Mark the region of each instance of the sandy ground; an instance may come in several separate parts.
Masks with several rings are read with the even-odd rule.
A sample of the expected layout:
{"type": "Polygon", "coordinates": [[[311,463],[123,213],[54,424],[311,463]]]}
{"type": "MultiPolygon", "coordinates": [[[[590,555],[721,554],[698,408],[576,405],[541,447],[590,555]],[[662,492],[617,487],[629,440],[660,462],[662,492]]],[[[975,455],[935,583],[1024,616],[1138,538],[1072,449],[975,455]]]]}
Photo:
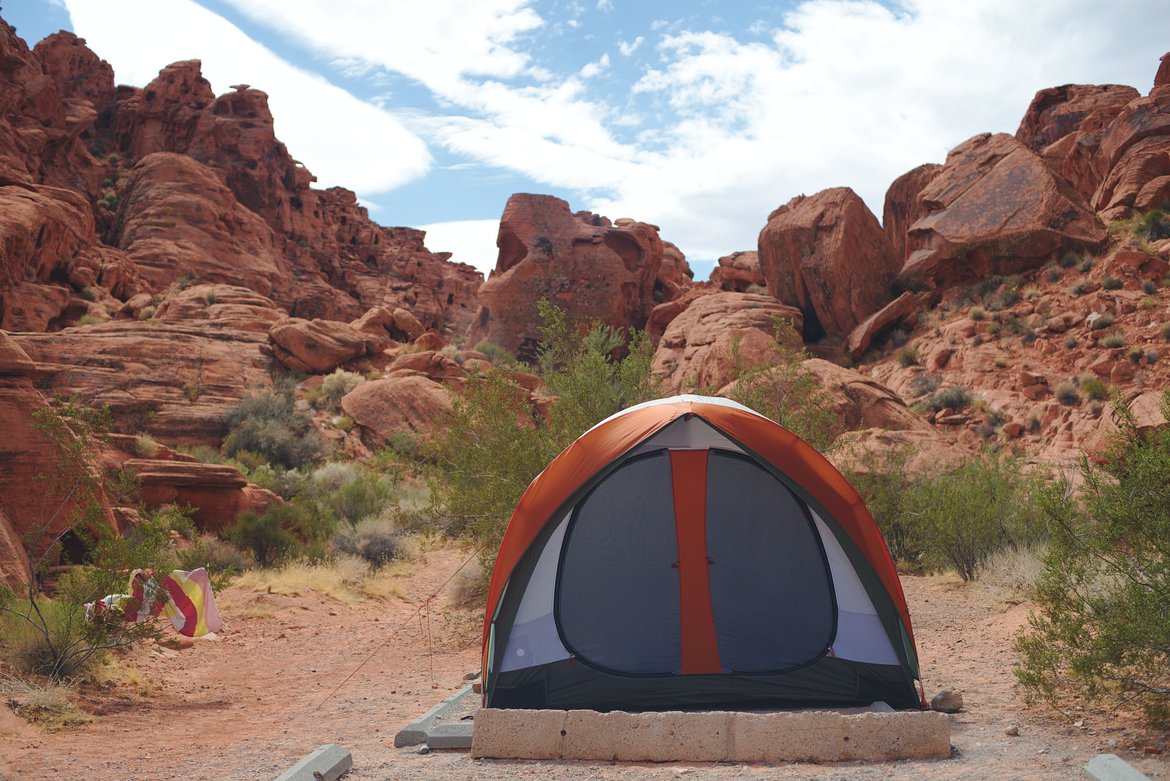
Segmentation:
{"type": "Polygon", "coordinates": [[[215,639],[178,651],[151,645],[122,654],[119,663],[140,678],[105,690],[83,690],[83,705],[98,717],[88,724],[52,733],[19,722],[0,704],[0,780],[81,779],[151,781],[170,779],[272,779],[316,747],[334,741],[353,751],[354,767],[345,779],[642,779],[819,778],[842,779],[1062,779],[1083,777],[1081,767],[1097,753],[1115,752],[1153,779],[1170,779],[1170,755],[1145,753],[1166,746],[1167,735],[1135,729],[1132,721],[1099,710],[1074,713],[1072,721],[1044,708],[1026,708],[1014,685],[1011,637],[1026,624],[1029,605],[1005,602],[1003,596],[944,577],[904,577],[928,695],[946,687],[962,691],[966,709],[952,717],[954,756],[946,760],[824,765],[638,764],[472,760],[465,752],[431,752],[393,748],[393,735],[405,724],[464,685],[464,675],[479,668],[479,616],[453,607],[445,593],[430,612],[429,628],[418,606],[464,561],[458,550],[434,550],[402,580],[403,599],[345,604],[312,592],[292,596],[229,588],[219,597],[230,626],[215,639]],[[372,653],[369,662],[335,693],[329,694],[372,653]],[[1015,724],[1019,736],[1005,734],[1015,724]]]}

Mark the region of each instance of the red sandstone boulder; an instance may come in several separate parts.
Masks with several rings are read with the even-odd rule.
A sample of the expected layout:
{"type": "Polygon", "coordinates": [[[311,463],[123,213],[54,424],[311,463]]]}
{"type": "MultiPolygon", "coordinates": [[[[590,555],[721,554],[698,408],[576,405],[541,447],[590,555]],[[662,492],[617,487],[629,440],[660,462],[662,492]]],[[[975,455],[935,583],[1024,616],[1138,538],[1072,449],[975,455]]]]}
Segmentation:
{"type": "Polygon", "coordinates": [[[400,354],[388,367],[385,373],[389,376],[398,373],[414,373],[421,374],[433,380],[447,382],[462,380],[465,375],[464,371],[454,359],[440,352],[432,350],[400,354]]]}
{"type": "Polygon", "coordinates": [[[341,408],[359,427],[363,440],[372,448],[380,447],[400,435],[425,437],[430,435],[452,404],[451,394],[446,387],[426,377],[411,372],[381,380],[367,381],[360,384],[342,399],[341,408]]]}
{"type": "Polygon", "coordinates": [[[376,307],[366,312],[361,318],[350,323],[355,330],[365,333],[379,340],[402,342],[410,342],[421,336],[426,329],[412,313],[402,307],[392,310],[387,307],[376,307]]]}
{"type": "MultiPolygon", "coordinates": [[[[1152,432],[1170,425],[1161,410],[1162,393],[1158,391],[1134,392],[1125,400],[1133,417],[1139,435],[1147,435],[1152,432]]],[[[1120,435],[1121,430],[1116,413],[1110,408],[1101,415],[1097,427],[1085,440],[1083,446],[1085,452],[1095,460],[1102,461],[1120,435]]]]}
{"type": "Polygon", "coordinates": [[[119,102],[114,125],[115,139],[119,147],[136,160],[157,152],[186,152],[194,136],[195,129],[204,110],[215,99],[210,84],[202,75],[200,60],[191,60],[172,63],[164,68],[145,89],[133,90],[119,102]]]}
{"type": "Polygon", "coordinates": [[[834,402],[834,407],[844,429],[930,430],[931,426],[924,418],[911,410],[896,393],[867,376],[821,359],[809,359],[803,362],[804,369],[817,377],[821,386],[831,392],[834,402]]]}
{"type": "Polygon", "coordinates": [[[471,345],[485,339],[525,358],[534,357],[538,334],[537,302],[544,299],[564,309],[573,318],[583,322],[596,321],[614,326],[643,328],[655,303],[655,289],[663,257],[663,245],[655,226],[631,221],[615,228],[605,217],[583,212],[572,214],[566,201],[551,196],[516,194],[509,199],[502,216],[497,244],[500,252],[495,269],[479,292],[480,308],[468,337],[471,345]]]}
{"type": "Polygon", "coordinates": [[[52,78],[62,98],[88,101],[97,112],[112,104],[115,95],[114,74],[112,66],[89,49],[83,39],[70,32],[62,30],[46,37],[36,44],[33,51],[40,60],[46,74],[52,78]]]}
{"type": "Polygon", "coordinates": [[[882,226],[892,247],[900,269],[908,253],[908,232],[910,227],[927,212],[918,197],[922,190],[943,170],[943,166],[935,164],[924,164],[898,177],[888,188],[884,201],[882,226]]]}
{"type": "Polygon", "coordinates": [[[652,371],[662,384],[664,392],[698,389],[719,389],[733,379],[736,372],[773,361],[779,356],[776,336],[784,338],[785,332],[775,332],[775,319],[791,322],[798,335],[801,324],[801,315],[798,309],[783,305],[770,296],[721,292],[701,296],[670,322],[657,346],[652,363],[652,371]]]}
{"type": "MultiPolygon", "coordinates": [[[[219,284],[210,285],[204,284],[191,286],[175,293],[158,304],[154,318],[163,323],[176,324],[197,324],[209,330],[248,331],[267,335],[271,326],[286,317],[271,300],[250,289],[238,286],[219,284]]],[[[143,307],[151,304],[153,298],[144,294],[126,303],[139,317],[143,307]]]]}
{"type": "Polygon", "coordinates": [[[1042,160],[1012,136],[983,134],[970,139],[950,152],[945,167],[918,196],[927,213],[910,227],[910,254],[899,276],[907,284],[924,283],[943,288],[999,274],[1006,275],[1037,268],[1066,250],[1097,249],[1107,240],[1107,231],[1074,190],[1047,167],[1042,160]]]}
{"type": "Polygon", "coordinates": [[[859,323],[890,301],[890,285],[899,268],[898,260],[882,228],[861,199],[850,188],[833,188],[810,197],[799,196],[773,212],[759,237],[759,260],[771,294],[785,304],[798,307],[804,315],[804,332],[806,339],[817,339],[822,333],[843,338],[859,323]]]}
{"type": "Polygon", "coordinates": [[[758,251],[739,251],[718,259],[716,268],[711,272],[710,281],[713,286],[723,291],[746,292],[752,285],[762,288],[767,284],[760,266],[758,251]]]}
{"type": "Polygon", "coordinates": [[[1079,132],[1098,134],[1133,100],[1141,95],[1134,87],[1120,85],[1064,85],[1038,91],[1028,108],[1015,135],[1018,140],[1032,150],[1038,152],[1067,135],[1079,132]]]}
{"type": "Polygon", "coordinates": [[[192,517],[199,529],[206,532],[217,532],[235,523],[243,512],[261,512],[270,505],[280,503],[280,498],[268,490],[250,484],[236,468],[224,465],[170,460],[131,458],[121,465],[136,475],[140,483],[140,499],[146,507],[155,507],[170,504],[191,506],[194,510],[192,517]]]}
{"type": "Polygon", "coordinates": [[[912,293],[906,292],[868,318],[851,331],[846,341],[846,352],[854,359],[859,358],[867,351],[875,338],[884,330],[906,318],[917,310],[918,304],[912,293]]]}
{"type": "Polygon", "coordinates": [[[657,347],[669,324],[695,301],[701,297],[715,292],[703,283],[699,283],[699,285],[690,289],[682,297],[658,305],[653,308],[645,329],[647,335],[653,346],[657,347]]]}
{"type": "MultiPolygon", "coordinates": [[[[679,248],[671,242],[663,241],[663,256],[656,279],[653,293],[654,301],[659,302],[673,300],[685,294],[692,286],[694,273],[687,262],[685,256],[679,248]]],[[[617,224],[622,228],[624,220],[618,220],[617,224]]],[[[629,224],[635,224],[633,220],[629,220],[629,224]]]]}
{"type": "Polygon", "coordinates": [[[268,335],[273,347],[275,358],[286,367],[314,374],[324,374],[332,371],[342,364],[359,357],[373,354],[379,346],[378,341],[345,323],[325,320],[306,320],[295,318],[289,318],[278,322],[269,329],[268,335]]]}

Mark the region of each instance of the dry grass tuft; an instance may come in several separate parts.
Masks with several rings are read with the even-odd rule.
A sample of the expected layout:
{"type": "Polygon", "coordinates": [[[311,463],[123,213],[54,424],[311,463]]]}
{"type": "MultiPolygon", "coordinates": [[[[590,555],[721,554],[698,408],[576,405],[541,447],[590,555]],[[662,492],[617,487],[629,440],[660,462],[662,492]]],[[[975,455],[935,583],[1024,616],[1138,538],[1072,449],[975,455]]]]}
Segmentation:
{"type": "Polygon", "coordinates": [[[292,596],[308,591],[313,591],[345,604],[351,604],[362,599],[405,599],[400,581],[414,566],[397,560],[373,572],[367,562],[356,556],[337,555],[331,561],[319,563],[296,562],[277,569],[255,569],[242,574],[233,584],[240,589],[292,596]]]}
{"type": "Polygon", "coordinates": [[[81,725],[93,721],[94,717],[79,709],[71,699],[72,687],[62,683],[50,683],[43,687],[29,680],[4,675],[0,680],[0,695],[18,716],[51,732],[81,725]]]}

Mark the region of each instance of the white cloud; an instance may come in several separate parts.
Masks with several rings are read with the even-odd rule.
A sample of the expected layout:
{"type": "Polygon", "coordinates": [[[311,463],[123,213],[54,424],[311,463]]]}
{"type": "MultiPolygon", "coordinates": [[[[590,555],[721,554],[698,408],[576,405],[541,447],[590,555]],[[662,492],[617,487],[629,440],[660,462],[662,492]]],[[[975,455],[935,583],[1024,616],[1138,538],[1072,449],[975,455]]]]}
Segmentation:
{"type": "Polygon", "coordinates": [[[426,173],[431,161],[426,145],[393,115],[360,100],[316,75],[292,66],[252,40],[231,23],[188,0],[153,0],[147,8],[135,0],[66,0],[75,32],[113,65],[118,81],[144,87],[169,63],[185,59],[202,59],[203,73],[218,94],[226,91],[231,84],[247,83],[268,93],[278,135],[290,152],[318,177],[319,186],[343,185],[365,195],[389,190],[426,173]]]}
{"type": "Polygon", "coordinates": [[[595,77],[609,69],[610,65],[610,58],[608,53],[604,53],[597,61],[589,63],[582,67],[579,74],[582,78],[587,79],[595,77]]]}
{"type": "Polygon", "coordinates": [[[499,226],[499,219],[485,219],[444,222],[418,226],[426,232],[425,246],[433,252],[451,252],[453,261],[471,264],[484,273],[485,279],[495,267],[498,251],[495,243],[499,226]]]}
{"type": "Polygon", "coordinates": [[[630,41],[621,40],[618,44],[618,48],[621,55],[627,57],[631,56],[646,40],[644,36],[639,35],[634,40],[630,41]]]}
{"type": "Polygon", "coordinates": [[[613,10],[614,6],[613,0],[597,0],[596,6],[597,10],[604,11],[609,11],[613,10]]]}

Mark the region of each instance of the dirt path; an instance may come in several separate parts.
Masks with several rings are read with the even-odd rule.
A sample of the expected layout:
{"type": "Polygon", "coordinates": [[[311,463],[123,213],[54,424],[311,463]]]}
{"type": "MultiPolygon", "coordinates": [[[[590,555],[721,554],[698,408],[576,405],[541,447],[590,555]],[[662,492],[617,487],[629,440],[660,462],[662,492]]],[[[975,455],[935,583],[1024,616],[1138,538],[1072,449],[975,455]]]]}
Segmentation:
{"type": "Polygon", "coordinates": [[[348,605],[309,591],[295,596],[229,589],[220,597],[231,625],[218,639],[178,651],[156,647],[135,649],[121,663],[146,678],[147,697],[130,684],[88,695],[87,704],[101,715],[89,725],[50,734],[12,725],[0,707],[0,777],[6,781],[73,779],[160,781],[168,779],[271,779],[322,743],[338,742],[353,752],[355,766],[346,781],[397,779],[705,779],[757,778],[908,779],[934,778],[1059,779],[1081,777],[1081,766],[1096,753],[1116,752],[1154,779],[1170,779],[1170,759],[1129,748],[1166,742],[1166,735],[1142,734],[1122,719],[1095,712],[1084,716],[1079,727],[1046,710],[1025,708],[1014,686],[1011,636],[1026,624],[1028,605],[1005,606],[986,591],[942,577],[904,577],[928,694],[947,687],[963,691],[965,711],[952,717],[955,757],[947,760],[879,764],[771,766],[474,761],[461,751],[420,755],[413,749],[393,749],[393,736],[403,725],[464,685],[464,674],[478,669],[478,616],[444,603],[431,612],[430,640],[417,606],[464,560],[460,551],[435,550],[402,582],[406,600],[366,601],[348,605]],[[394,632],[390,641],[334,696],[326,695],[394,632]],[[1011,725],[1018,726],[1019,736],[1004,734],[1011,725]]]}

